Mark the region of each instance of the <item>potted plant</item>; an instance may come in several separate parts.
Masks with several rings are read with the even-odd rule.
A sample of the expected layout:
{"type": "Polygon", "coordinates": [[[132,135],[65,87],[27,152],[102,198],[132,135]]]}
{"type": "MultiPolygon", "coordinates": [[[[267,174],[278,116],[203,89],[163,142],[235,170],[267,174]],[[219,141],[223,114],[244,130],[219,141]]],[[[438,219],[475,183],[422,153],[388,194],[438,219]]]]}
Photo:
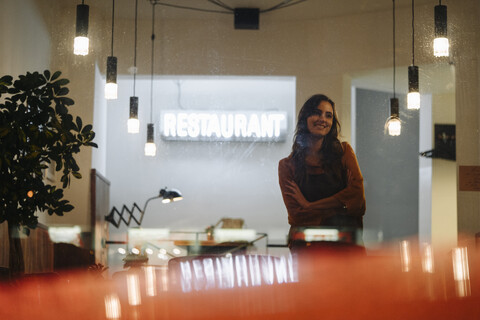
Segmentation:
{"type": "Polygon", "coordinates": [[[80,179],[81,175],[74,154],[78,153],[83,146],[98,147],[93,141],[95,135],[90,124],[84,125],[80,117],[73,118],[68,109],[75,102],[66,95],[70,92],[66,86],[70,80],[60,78],[61,72],[52,73],[47,70],[42,73],[37,72],[22,74],[14,82],[12,76],[2,76],[0,80],[0,223],[7,223],[9,232],[9,268],[11,277],[24,272],[24,259],[19,237],[20,231],[27,235],[39,224],[36,212],[42,211],[60,216],[74,208],[64,197],[63,189],[70,185],[71,176],[80,179]],[[62,171],[61,186],[48,184],[42,175],[49,166],[54,166],[56,171],[62,171]]]}

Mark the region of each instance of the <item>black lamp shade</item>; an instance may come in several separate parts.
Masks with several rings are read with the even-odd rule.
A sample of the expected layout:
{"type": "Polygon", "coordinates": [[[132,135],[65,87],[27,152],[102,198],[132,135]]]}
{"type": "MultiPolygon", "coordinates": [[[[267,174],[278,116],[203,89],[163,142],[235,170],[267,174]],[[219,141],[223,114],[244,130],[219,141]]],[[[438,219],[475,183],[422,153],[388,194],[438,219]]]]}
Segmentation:
{"type": "MultiPolygon", "coordinates": [[[[131,96],[130,99],[130,116],[129,114],[130,119],[138,119],[138,97],[134,96],[131,96]]],[[[148,132],[147,130],[147,134],[148,136],[148,132]]],[[[148,126],[147,129],[148,131],[148,126]]]]}
{"type": "Polygon", "coordinates": [[[152,123],[148,123],[147,126],[147,143],[154,143],[154,124],[152,123]]]}
{"type": "Polygon", "coordinates": [[[390,116],[393,117],[399,117],[399,102],[398,98],[391,98],[390,101],[390,116]]]}
{"type": "Polygon", "coordinates": [[[108,56],[110,57],[107,57],[107,67],[106,82],[109,83],[117,83],[117,57],[112,56],[108,56]]]}
{"type": "Polygon", "coordinates": [[[419,71],[418,66],[413,65],[408,67],[408,80],[409,92],[419,92],[419,71]]]}
{"type": "Polygon", "coordinates": [[[160,196],[164,198],[164,199],[168,199],[172,200],[176,198],[181,198],[182,196],[178,191],[174,190],[171,190],[163,189],[161,190],[160,191],[160,196]]]}
{"type": "Polygon", "coordinates": [[[443,37],[447,37],[447,7],[444,5],[438,5],[434,7],[435,19],[435,36],[436,38],[443,37]]]}
{"type": "Polygon", "coordinates": [[[89,13],[89,6],[84,4],[79,4],[78,6],[77,4],[76,19],[76,36],[79,37],[87,37],[88,35],[89,13]]]}

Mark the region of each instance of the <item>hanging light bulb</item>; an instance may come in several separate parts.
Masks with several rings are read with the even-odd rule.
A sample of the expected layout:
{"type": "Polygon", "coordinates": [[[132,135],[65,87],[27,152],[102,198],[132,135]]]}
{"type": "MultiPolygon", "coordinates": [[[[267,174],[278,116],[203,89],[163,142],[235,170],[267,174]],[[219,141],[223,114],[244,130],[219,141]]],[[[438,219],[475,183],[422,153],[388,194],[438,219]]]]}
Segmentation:
{"type": "Polygon", "coordinates": [[[139,132],[139,128],[138,111],[138,97],[134,96],[130,96],[130,114],[129,118],[127,122],[128,133],[137,133],[139,132]]]}
{"type": "Polygon", "coordinates": [[[155,156],[156,154],[156,146],[154,142],[154,125],[153,123],[149,123],[148,125],[147,123],[147,142],[146,142],[144,151],[146,156],[155,156]]]}
{"type": "Polygon", "coordinates": [[[418,67],[414,65],[408,67],[408,77],[409,91],[407,95],[407,105],[408,109],[419,109],[420,107],[420,101],[419,84],[418,67]]]}
{"type": "Polygon", "coordinates": [[[111,49],[111,56],[107,57],[107,71],[105,89],[105,98],[110,100],[117,99],[118,86],[117,83],[117,58],[113,54],[114,32],[114,20],[115,4],[115,0],[112,0],[112,26],[111,49]]]}
{"type": "Polygon", "coordinates": [[[136,64],[137,40],[137,32],[138,0],[135,0],[135,27],[134,54],[133,80],[133,96],[130,97],[130,109],[129,118],[127,122],[127,127],[128,133],[134,133],[134,134],[139,132],[139,126],[140,126],[138,118],[138,98],[135,94],[136,78],[137,69],[136,64]]]}
{"type": "Polygon", "coordinates": [[[449,41],[447,37],[447,8],[445,5],[441,5],[441,0],[439,0],[439,5],[435,6],[434,10],[435,20],[435,28],[434,51],[434,57],[445,57],[449,56],[449,41]]]}
{"type": "Polygon", "coordinates": [[[415,59],[414,50],[415,39],[414,16],[414,0],[412,0],[412,65],[408,67],[408,84],[409,90],[407,96],[407,109],[419,109],[420,107],[419,79],[419,71],[418,66],[415,66],[415,59]]]}
{"type": "Polygon", "coordinates": [[[77,5],[76,18],[76,36],[74,40],[74,55],[87,55],[89,50],[88,26],[89,20],[89,6],[84,4],[84,1],[82,0],[82,4],[77,5]]]}
{"type": "Polygon", "coordinates": [[[385,125],[389,135],[392,136],[399,136],[401,133],[401,122],[399,116],[399,103],[398,98],[391,98],[390,101],[390,116],[387,120],[386,125],[385,125]]]}
{"type": "Polygon", "coordinates": [[[105,98],[110,100],[117,99],[118,94],[117,75],[117,58],[113,56],[109,56],[108,58],[107,56],[107,74],[105,88],[105,98]]]}
{"type": "Polygon", "coordinates": [[[398,98],[395,97],[395,81],[396,75],[395,70],[396,72],[395,55],[395,0],[393,0],[393,59],[393,95],[394,97],[390,99],[390,116],[387,120],[385,124],[385,129],[387,130],[389,135],[394,136],[399,136],[401,132],[401,122],[399,116],[399,103],[398,98]]]}
{"type": "Polygon", "coordinates": [[[154,69],[154,44],[155,36],[154,32],[155,12],[155,2],[152,2],[152,30],[151,41],[152,45],[151,48],[151,81],[150,104],[150,123],[147,124],[147,141],[145,145],[145,156],[156,156],[156,146],[154,142],[154,125],[152,120],[153,114],[153,91],[154,69]]]}

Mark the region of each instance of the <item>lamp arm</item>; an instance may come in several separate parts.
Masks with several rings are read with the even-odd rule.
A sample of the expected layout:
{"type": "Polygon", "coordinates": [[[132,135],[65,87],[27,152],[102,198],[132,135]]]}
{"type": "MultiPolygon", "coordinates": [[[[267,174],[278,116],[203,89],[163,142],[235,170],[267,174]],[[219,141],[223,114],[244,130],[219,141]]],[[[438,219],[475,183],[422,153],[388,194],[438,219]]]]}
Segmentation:
{"type": "MultiPolygon", "coordinates": [[[[155,196],[148,199],[147,200],[144,205],[143,211],[142,212],[141,210],[142,214],[139,225],[140,225],[143,219],[143,215],[145,214],[146,208],[149,202],[154,199],[161,198],[163,197],[160,195],[157,196],[155,196]]],[[[141,209],[139,208],[138,208],[139,210],[141,209]]]]}
{"type": "Polygon", "coordinates": [[[115,207],[112,208],[109,215],[105,217],[107,221],[108,221],[113,224],[118,229],[122,220],[128,227],[130,224],[132,219],[139,225],[140,225],[144,214],[136,203],[135,202],[130,210],[125,204],[120,211],[115,207]],[[135,218],[133,214],[134,214],[135,208],[140,212],[140,219],[138,220],[135,218]],[[119,219],[118,223],[114,220],[115,214],[119,215],[119,219]],[[127,212],[129,216],[126,220],[123,215],[126,211],[127,212]]]}

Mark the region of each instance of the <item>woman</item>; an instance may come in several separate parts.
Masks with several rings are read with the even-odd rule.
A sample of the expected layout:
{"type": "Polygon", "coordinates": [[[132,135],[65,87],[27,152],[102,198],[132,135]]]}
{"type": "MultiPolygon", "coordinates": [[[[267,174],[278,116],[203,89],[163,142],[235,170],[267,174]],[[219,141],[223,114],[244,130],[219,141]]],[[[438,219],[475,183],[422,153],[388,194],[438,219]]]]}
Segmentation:
{"type": "Polygon", "coordinates": [[[362,175],[352,148],[347,142],[341,143],[338,138],[340,127],[335,110],[335,103],[325,95],[317,94],[308,99],[300,110],[291,155],[279,161],[279,181],[282,194],[288,213],[288,221],[291,226],[289,241],[290,246],[295,227],[314,226],[330,226],[356,228],[361,230],[363,226],[363,216],[365,212],[365,200],[362,175]]]}

